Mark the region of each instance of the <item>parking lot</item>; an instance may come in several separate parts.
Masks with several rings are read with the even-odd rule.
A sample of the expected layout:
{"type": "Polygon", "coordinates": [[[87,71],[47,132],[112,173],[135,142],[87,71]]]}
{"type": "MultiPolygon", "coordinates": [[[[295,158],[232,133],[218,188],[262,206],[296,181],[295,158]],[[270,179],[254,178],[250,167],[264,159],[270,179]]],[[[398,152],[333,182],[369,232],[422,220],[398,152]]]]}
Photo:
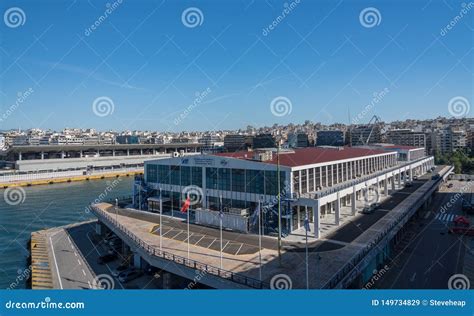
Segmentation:
{"type": "MultiPolygon", "coordinates": [[[[163,280],[161,271],[153,271],[149,274],[142,270],[137,270],[134,279],[128,280],[123,280],[116,274],[118,266],[130,267],[132,257],[123,257],[119,249],[110,247],[108,240],[100,237],[96,235],[94,229],[96,224],[90,223],[68,229],[69,234],[95,275],[95,280],[91,280],[91,283],[96,283],[99,287],[119,289],[158,289],[163,288],[163,280]],[[99,263],[99,258],[112,254],[113,257],[107,262],[99,263]]],[[[126,271],[125,269],[119,272],[126,271]]]]}

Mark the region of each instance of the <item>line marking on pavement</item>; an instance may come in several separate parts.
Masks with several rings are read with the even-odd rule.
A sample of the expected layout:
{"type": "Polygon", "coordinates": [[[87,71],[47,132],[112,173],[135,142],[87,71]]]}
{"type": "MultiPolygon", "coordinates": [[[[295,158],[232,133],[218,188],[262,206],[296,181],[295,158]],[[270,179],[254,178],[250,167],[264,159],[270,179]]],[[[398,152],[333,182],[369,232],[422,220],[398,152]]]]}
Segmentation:
{"type": "Polygon", "coordinates": [[[216,237],[207,248],[211,248],[210,247],[217,239],[216,237]]]}
{"type": "Polygon", "coordinates": [[[244,245],[243,242],[235,254],[235,255],[239,255],[238,254],[243,246],[244,245]]]}
{"type": "Polygon", "coordinates": [[[78,259],[77,260],[79,265],[82,265],[81,261],[78,259]]]}
{"type": "Polygon", "coordinates": [[[182,241],[184,242],[188,241],[191,236],[193,236],[194,233],[192,233],[189,235],[188,236],[185,240],[182,241]]]}
{"type": "Polygon", "coordinates": [[[418,273],[415,272],[410,279],[410,282],[414,282],[415,278],[416,280],[416,274],[418,273]]]}
{"type": "Polygon", "coordinates": [[[56,259],[54,248],[52,240],[52,238],[50,235],[50,242],[52,250],[53,257],[56,269],[59,282],[60,288],[63,289],[63,287],[59,270],[56,259]]]}
{"type": "Polygon", "coordinates": [[[226,246],[222,246],[224,247],[220,250],[222,251],[226,248],[229,243],[229,241],[226,241],[228,242],[224,245],[226,246]]]}
{"type": "Polygon", "coordinates": [[[86,275],[86,274],[83,268],[82,271],[82,272],[85,277],[86,275]]]}
{"type": "Polygon", "coordinates": [[[206,236],[204,235],[198,240],[199,241],[195,243],[195,245],[199,244],[199,242],[206,236]]]}

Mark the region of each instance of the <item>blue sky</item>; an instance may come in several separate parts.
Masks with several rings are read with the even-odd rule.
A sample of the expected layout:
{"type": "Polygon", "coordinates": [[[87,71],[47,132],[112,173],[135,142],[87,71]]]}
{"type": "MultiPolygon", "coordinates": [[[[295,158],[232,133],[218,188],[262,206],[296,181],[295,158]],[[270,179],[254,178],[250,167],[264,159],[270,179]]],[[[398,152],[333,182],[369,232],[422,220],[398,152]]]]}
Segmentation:
{"type": "Polygon", "coordinates": [[[414,0],[384,1],[261,1],[257,0],[197,1],[176,1],[124,0],[91,32],[86,30],[101,18],[111,1],[31,1],[2,1],[0,8],[3,14],[11,7],[20,8],[24,13],[22,24],[12,28],[1,22],[0,115],[4,114],[0,129],[33,127],[58,129],[69,127],[124,130],[131,129],[169,131],[231,129],[312,120],[328,124],[337,122],[348,123],[349,118],[364,112],[359,122],[367,122],[374,113],[386,121],[410,118],[430,118],[449,115],[448,104],[453,97],[462,96],[473,102],[473,30],[474,8],[469,10],[448,32],[441,32],[461,11],[463,1],[414,0]],[[280,116],[271,112],[271,102],[280,95],[291,101],[291,113],[280,116]],[[113,101],[113,112],[97,116],[93,109],[94,100],[103,95],[113,101]],[[191,7],[200,9],[197,26],[188,28],[182,20],[183,11],[191,7]],[[375,25],[364,26],[360,19],[361,11],[368,7],[377,9],[375,25]],[[18,93],[30,89],[34,91],[18,105],[18,93]],[[373,103],[374,92],[388,91],[379,102],[373,103]],[[292,6],[290,12],[280,20],[285,3],[292,6]],[[196,103],[197,93],[210,91],[196,103]],[[273,30],[262,31],[278,19],[273,30]]]}

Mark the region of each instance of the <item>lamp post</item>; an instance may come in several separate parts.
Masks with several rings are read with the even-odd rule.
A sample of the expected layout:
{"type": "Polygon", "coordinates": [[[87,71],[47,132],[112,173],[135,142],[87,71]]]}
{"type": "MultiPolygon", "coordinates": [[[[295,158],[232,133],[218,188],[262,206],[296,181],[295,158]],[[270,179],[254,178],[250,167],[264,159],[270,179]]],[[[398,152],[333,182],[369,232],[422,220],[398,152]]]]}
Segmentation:
{"type": "Polygon", "coordinates": [[[118,200],[116,197],[115,202],[116,219],[117,224],[118,222],[118,200]]]}
{"type": "Polygon", "coordinates": [[[159,190],[160,194],[160,203],[159,201],[160,209],[159,227],[160,235],[160,251],[162,251],[162,237],[163,233],[162,220],[162,211],[163,207],[162,198],[162,189],[160,186],[159,190]]]}
{"type": "Polygon", "coordinates": [[[261,251],[262,247],[261,226],[262,222],[261,221],[261,216],[262,212],[261,203],[262,198],[260,198],[258,202],[258,213],[259,239],[259,280],[262,281],[262,260],[261,251]]]}
{"type": "Polygon", "coordinates": [[[281,198],[280,177],[280,159],[279,155],[280,151],[280,136],[277,136],[277,187],[278,193],[277,197],[278,207],[278,251],[279,265],[282,266],[281,249],[282,242],[281,241],[282,234],[281,233],[282,228],[281,217],[281,198]]]}
{"type": "Polygon", "coordinates": [[[223,241],[222,232],[223,226],[222,228],[223,212],[222,196],[221,194],[219,198],[220,204],[219,216],[220,224],[220,269],[223,269],[223,241]]]}

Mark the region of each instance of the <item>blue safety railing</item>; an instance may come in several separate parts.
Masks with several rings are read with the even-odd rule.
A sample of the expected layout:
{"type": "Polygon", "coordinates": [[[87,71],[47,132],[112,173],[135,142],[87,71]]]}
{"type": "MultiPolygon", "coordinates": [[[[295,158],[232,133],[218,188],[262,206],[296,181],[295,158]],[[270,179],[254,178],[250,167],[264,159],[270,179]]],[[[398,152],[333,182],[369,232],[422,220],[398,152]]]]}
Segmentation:
{"type": "Polygon", "coordinates": [[[214,266],[199,262],[195,260],[176,255],[172,253],[157,249],[156,247],[148,244],[141,239],[124,226],[114,219],[114,218],[98,207],[92,204],[90,208],[97,217],[102,221],[116,227],[124,233],[137,248],[140,248],[147,252],[150,256],[153,256],[174,262],[181,265],[197,270],[228,280],[256,289],[261,289],[270,288],[269,283],[237,273],[219,268],[214,266]]]}

